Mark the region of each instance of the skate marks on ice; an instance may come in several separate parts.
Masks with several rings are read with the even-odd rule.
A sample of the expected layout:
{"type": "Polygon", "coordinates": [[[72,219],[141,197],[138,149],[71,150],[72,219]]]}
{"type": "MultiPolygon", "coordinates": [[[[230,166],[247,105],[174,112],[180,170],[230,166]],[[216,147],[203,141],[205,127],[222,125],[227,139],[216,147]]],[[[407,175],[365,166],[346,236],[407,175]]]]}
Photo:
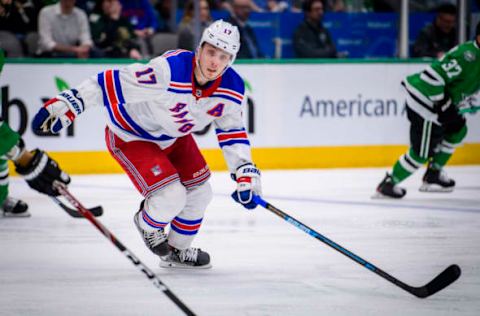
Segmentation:
{"type": "MultiPolygon", "coordinates": [[[[448,288],[423,301],[413,298],[298,230],[261,209],[247,211],[232,202],[229,196],[235,185],[226,173],[214,173],[212,183],[215,195],[194,245],[203,248],[212,254],[212,269],[207,271],[171,271],[158,268],[158,262],[144,246],[131,220],[141,199],[125,176],[74,176],[71,190],[87,205],[103,205],[104,211],[101,220],[190,307],[199,315],[231,315],[235,316],[294,315],[480,315],[480,255],[478,251],[480,236],[479,197],[470,190],[459,190],[443,195],[418,192],[419,178],[407,183],[408,194],[399,207],[363,204],[372,202],[369,197],[384,173],[383,169],[361,170],[263,171],[263,187],[266,198],[303,222],[409,284],[420,286],[450,263],[458,263],[463,271],[462,277],[448,288]],[[284,186],[285,179],[296,185],[284,186]]],[[[49,199],[29,190],[23,182],[13,178],[12,194],[23,197],[30,203],[32,218],[0,220],[0,315],[176,315],[183,314],[154,288],[86,221],[71,218],[49,199]]],[[[456,169],[449,173],[461,186],[476,187],[480,178],[480,168],[456,169]]],[[[388,201],[387,205],[396,205],[398,201],[388,201]]]]}

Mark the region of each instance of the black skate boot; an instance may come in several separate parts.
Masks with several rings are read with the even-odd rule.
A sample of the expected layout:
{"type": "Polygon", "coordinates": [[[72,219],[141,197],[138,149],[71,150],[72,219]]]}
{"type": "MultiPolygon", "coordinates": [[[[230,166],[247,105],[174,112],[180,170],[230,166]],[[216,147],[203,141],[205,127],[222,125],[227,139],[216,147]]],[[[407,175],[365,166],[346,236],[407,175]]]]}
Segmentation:
{"type": "Polygon", "coordinates": [[[134,222],[144,241],[147,247],[155,254],[159,256],[166,256],[169,252],[169,247],[167,241],[167,235],[163,229],[157,229],[153,231],[149,231],[145,230],[140,226],[140,221],[144,219],[142,219],[142,214],[143,206],[144,202],[142,202],[140,209],[134,216],[134,222]]]}
{"type": "Polygon", "coordinates": [[[454,180],[449,178],[443,170],[444,169],[437,169],[433,168],[429,165],[426,172],[423,177],[423,183],[419,190],[419,191],[424,192],[451,192],[454,190],[455,182],[454,180]]]}
{"type": "Polygon", "coordinates": [[[24,202],[20,200],[12,198],[13,197],[7,197],[4,202],[0,209],[1,210],[4,217],[30,217],[31,215],[28,211],[28,205],[24,202]]]}
{"type": "Polygon", "coordinates": [[[406,190],[403,188],[399,187],[395,184],[394,183],[391,175],[387,173],[385,177],[382,181],[378,186],[376,190],[377,192],[374,198],[392,198],[399,199],[406,195],[406,190]]]}
{"type": "Polygon", "coordinates": [[[170,247],[170,251],[168,255],[161,257],[160,267],[167,268],[175,268],[198,269],[204,269],[211,268],[210,260],[210,256],[207,252],[203,251],[199,248],[189,248],[182,250],[170,247]]]}

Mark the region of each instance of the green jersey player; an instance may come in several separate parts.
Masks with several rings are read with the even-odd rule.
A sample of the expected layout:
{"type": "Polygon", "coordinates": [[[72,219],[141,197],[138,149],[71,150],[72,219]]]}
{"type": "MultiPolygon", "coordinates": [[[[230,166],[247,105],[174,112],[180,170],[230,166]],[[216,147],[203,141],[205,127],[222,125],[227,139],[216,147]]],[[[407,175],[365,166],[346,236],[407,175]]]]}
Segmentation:
{"type": "Polygon", "coordinates": [[[443,168],[467,134],[466,120],[461,112],[476,108],[472,102],[480,88],[480,22],[477,26],[475,40],[464,43],[453,48],[439,60],[435,61],[423,71],[409,76],[402,83],[406,92],[406,102],[407,116],[410,122],[410,149],[396,161],[391,174],[387,174],[377,188],[377,194],[384,197],[401,198],[406,194],[406,189],[396,186],[402,181],[411,175],[424,164],[428,163],[427,171],[423,177],[423,183],[419,191],[426,192],[452,192],[456,182],[449,178],[443,170],[443,168]]]}
{"type": "MultiPolygon", "coordinates": [[[[38,191],[50,195],[59,195],[53,185],[53,181],[59,181],[66,184],[70,182],[69,176],[60,169],[55,161],[50,158],[44,151],[38,149],[31,152],[25,149],[24,143],[19,134],[12,130],[7,123],[3,121],[1,116],[2,110],[0,106],[0,217],[26,217],[30,215],[27,210],[28,206],[25,202],[13,198],[8,195],[8,179],[9,173],[7,160],[13,161],[17,172],[22,175],[29,185],[29,186],[38,191]]],[[[3,52],[0,48],[0,73],[4,62],[3,52]]]]}

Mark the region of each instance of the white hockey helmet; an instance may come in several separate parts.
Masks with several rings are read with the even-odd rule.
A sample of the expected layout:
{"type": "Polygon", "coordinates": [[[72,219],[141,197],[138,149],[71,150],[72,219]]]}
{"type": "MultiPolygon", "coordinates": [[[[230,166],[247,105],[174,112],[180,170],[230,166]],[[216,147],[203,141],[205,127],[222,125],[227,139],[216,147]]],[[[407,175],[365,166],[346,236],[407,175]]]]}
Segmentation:
{"type": "Polygon", "coordinates": [[[228,66],[232,65],[240,48],[240,35],[239,31],[237,27],[221,19],[212,23],[209,27],[205,29],[203,33],[199,44],[198,49],[199,50],[205,42],[210,44],[221,49],[226,52],[232,55],[231,59],[228,66]]]}

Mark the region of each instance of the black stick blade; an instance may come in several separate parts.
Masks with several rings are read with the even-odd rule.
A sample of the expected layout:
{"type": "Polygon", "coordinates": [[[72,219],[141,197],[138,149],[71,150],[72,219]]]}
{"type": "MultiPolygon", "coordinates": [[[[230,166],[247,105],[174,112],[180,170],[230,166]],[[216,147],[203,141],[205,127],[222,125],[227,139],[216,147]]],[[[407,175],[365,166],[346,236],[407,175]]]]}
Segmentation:
{"type": "Polygon", "coordinates": [[[424,286],[420,287],[416,287],[412,288],[411,293],[420,298],[425,298],[430,296],[434,294],[448,286],[459,278],[461,274],[461,270],[459,266],[454,264],[447,268],[430,282],[424,286]]]}
{"type": "MultiPolygon", "coordinates": [[[[61,207],[71,216],[75,218],[84,218],[84,216],[78,211],[74,209],[72,209],[64,205],[61,207]]],[[[89,208],[87,209],[93,216],[98,217],[102,215],[103,213],[103,208],[100,206],[96,206],[98,207],[89,208]]]]}
{"type": "Polygon", "coordinates": [[[96,217],[100,217],[99,216],[103,215],[103,210],[102,206],[97,206],[92,208],[86,209],[91,213],[96,217]]]}
{"type": "MultiPolygon", "coordinates": [[[[84,216],[77,210],[69,207],[62,202],[58,197],[52,196],[52,200],[58,205],[67,213],[71,216],[75,218],[84,218],[84,216]]],[[[103,210],[102,206],[98,206],[91,208],[87,209],[93,216],[98,217],[102,215],[103,214],[103,210]]]]}

